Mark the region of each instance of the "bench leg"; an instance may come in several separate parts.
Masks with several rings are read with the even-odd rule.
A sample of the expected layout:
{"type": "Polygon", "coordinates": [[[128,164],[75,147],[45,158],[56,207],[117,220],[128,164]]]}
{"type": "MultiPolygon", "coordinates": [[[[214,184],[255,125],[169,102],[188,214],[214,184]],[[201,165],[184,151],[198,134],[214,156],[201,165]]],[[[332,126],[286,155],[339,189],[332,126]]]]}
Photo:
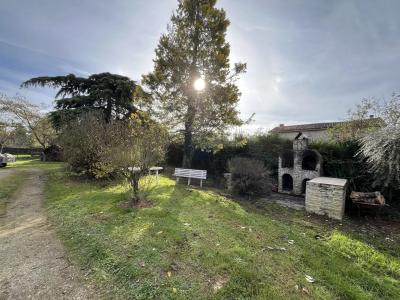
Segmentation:
{"type": "Polygon", "coordinates": [[[157,186],[159,182],[158,175],[158,170],[156,170],[156,184],[157,186]]]}
{"type": "Polygon", "coordinates": [[[189,187],[191,180],[191,178],[189,176],[188,180],[188,184],[187,184],[189,187]]]}
{"type": "Polygon", "coordinates": [[[178,185],[179,181],[179,177],[176,177],[176,182],[178,185]]]}
{"type": "Polygon", "coordinates": [[[202,178],[200,181],[200,187],[202,187],[202,178]]]}

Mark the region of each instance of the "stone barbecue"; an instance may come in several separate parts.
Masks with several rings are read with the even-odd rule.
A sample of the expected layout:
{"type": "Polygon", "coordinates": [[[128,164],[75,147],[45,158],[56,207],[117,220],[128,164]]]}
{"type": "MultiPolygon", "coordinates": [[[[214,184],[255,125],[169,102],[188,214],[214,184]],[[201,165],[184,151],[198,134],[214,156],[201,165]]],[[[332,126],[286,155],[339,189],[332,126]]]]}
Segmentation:
{"type": "Polygon", "coordinates": [[[322,156],[316,151],[308,148],[308,137],[301,133],[299,133],[295,138],[293,142],[293,151],[283,153],[279,158],[278,181],[278,191],[281,193],[285,193],[297,195],[304,195],[306,191],[306,183],[310,180],[322,176],[322,156]]]}
{"type": "Polygon", "coordinates": [[[326,215],[331,218],[339,220],[342,220],[344,215],[347,186],[347,180],[345,179],[323,177],[319,177],[307,182],[306,187],[306,194],[305,203],[306,211],[309,212],[321,215],[326,215]]]}

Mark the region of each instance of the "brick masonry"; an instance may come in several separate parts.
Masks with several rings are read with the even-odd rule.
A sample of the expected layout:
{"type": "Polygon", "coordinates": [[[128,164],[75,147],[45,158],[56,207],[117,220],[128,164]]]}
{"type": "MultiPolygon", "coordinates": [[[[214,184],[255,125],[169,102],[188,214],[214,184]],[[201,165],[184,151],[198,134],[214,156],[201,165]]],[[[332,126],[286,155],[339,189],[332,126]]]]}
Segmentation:
{"type": "Polygon", "coordinates": [[[342,220],[344,215],[347,186],[348,183],[346,179],[342,179],[325,177],[319,177],[307,182],[306,189],[306,196],[305,201],[306,211],[320,215],[326,215],[331,218],[339,220],[342,220]]]}

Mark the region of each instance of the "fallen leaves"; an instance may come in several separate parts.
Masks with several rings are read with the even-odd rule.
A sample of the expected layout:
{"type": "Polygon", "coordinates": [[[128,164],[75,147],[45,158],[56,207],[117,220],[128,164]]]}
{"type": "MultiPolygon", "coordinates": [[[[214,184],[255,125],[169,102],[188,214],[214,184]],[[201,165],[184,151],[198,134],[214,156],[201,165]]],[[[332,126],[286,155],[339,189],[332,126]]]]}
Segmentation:
{"type": "Polygon", "coordinates": [[[310,294],[309,290],[305,287],[300,285],[295,285],[295,289],[298,291],[304,292],[303,293],[308,295],[310,294]]]}
{"type": "Polygon", "coordinates": [[[308,282],[313,283],[315,282],[315,280],[312,276],[305,274],[305,277],[308,282]]]}
{"type": "Polygon", "coordinates": [[[270,250],[271,251],[286,251],[288,250],[284,247],[275,247],[267,246],[264,248],[262,248],[262,251],[270,250]]]}

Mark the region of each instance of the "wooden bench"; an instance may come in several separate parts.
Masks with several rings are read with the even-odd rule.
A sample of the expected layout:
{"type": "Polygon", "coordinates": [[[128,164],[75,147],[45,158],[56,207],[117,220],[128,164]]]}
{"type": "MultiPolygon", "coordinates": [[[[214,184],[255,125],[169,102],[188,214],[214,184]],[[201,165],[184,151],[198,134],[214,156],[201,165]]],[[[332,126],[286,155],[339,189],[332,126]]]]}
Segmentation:
{"type": "Polygon", "coordinates": [[[188,185],[190,185],[190,182],[191,178],[196,179],[200,179],[200,187],[202,187],[202,181],[205,180],[206,180],[207,175],[207,171],[205,170],[185,169],[181,168],[175,168],[175,171],[173,175],[174,176],[175,176],[178,184],[179,180],[180,177],[187,178],[188,178],[188,185]]]}

